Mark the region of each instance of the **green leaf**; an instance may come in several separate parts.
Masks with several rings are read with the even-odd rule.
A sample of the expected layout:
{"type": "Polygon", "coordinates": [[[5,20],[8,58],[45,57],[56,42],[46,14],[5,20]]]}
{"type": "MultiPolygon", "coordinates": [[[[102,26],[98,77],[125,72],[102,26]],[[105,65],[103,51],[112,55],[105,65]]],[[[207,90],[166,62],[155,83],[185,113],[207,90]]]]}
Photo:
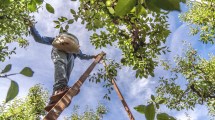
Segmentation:
{"type": "Polygon", "coordinates": [[[171,11],[175,10],[180,11],[180,3],[179,5],[180,1],[184,2],[181,0],[146,0],[146,4],[147,8],[153,11],[157,12],[161,11],[158,9],[168,10],[166,11],[171,11]]]}
{"type": "Polygon", "coordinates": [[[152,96],[151,94],[151,98],[154,102],[155,98],[153,95],[152,96]]]}
{"type": "Polygon", "coordinates": [[[165,10],[170,11],[175,10],[180,11],[180,6],[179,2],[180,4],[180,0],[157,0],[156,5],[158,7],[165,10]]]}
{"type": "Polygon", "coordinates": [[[21,74],[28,77],[32,77],[34,73],[31,68],[27,67],[26,67],[19,73],[21,74]]]}
{"type": "Polygon", "coordinates": [[[157,120],[177,120],[173,117],[168,115],[169,114],[164,113],[161,113],[157,114],[157,120]]]}
{"type": "Polygon", "coordinates": [[[144,114],[145,112],[146,106],[144,105],[139,105],[133,108],[140,113],[144,114]]]}
{"type": "Polygon", "coordinates": [[[138,3],[141,4],[145,3],[145,0],[138,0],[138,3]]]}
{"type": "Polygon", "coordinates": [[[63,33],[64,32],[63,27],[60,27],[60,33],[63,33]]]}
{"type": "Polygon", "coordinates": [[[68,24],[72,24],[74,21],[75,20],[71,19],[68,21],[68,24]]]}
{"type": "Polygon", "coordinates": [[[163,104],[165,101],[166,100],[161,100],[157,103],[159,104],[163,104]]]}
{"type": "Polygon", "coordinates": [[[75,10],[71,9],[70,8],[70,12],[73,14],[76,14],[75,10]]]}
{"type": "Polygon", "coordinates": [[[63,17],[61,17],[57,19],[61,22],[65,22],[67,19],[68,18],[61,16],[63,17]]]}
{"type": "Polygon", "coordinates": [[[157,4],[157,0],[145,0],[147,8],[152,11],[156,12],[160,12],[160,8],[158,6],[157,8],[156,2],[157,4]]]}
{"type": "Polygon", "coordinates": [[[2,0],[4,1],[0,1],[1,4],[7,5],[11,3],[11,1],[9,0],[2,0]]]}
{"type": "Polygon", "coordinates": [[[84,24],[85,22],[86,21],[82,21],[81,24],[84,24]]]}
{"type": "Polygon", "coordinates": [[[33,0],[39,5],[41,5],[43,2],[43,0],[33,0]]]}
{"type": "Polygon", "coordinates": [[[15,98],[17,95],[19,91],[19,89],[18,84],[14,81],[12,79],[10,86],[9,90],[8,90],[6,99],[6,103],[11,100],[15,98]]]}
{"type": "Polygon", "coordinates": [[[27,8],[28,6],[28,8],[31,12],[35,12],[37,9],[36,3],[33,1],[32,1],[28,4],[27,8]]]}
{"type": "Polygon", "coordinates": [[[146,105],[145,114],[146,120],[154,120],[155,116],[155,111],[154,104],[152,103],[150,104],[147,106],[146,105]]]}
{"type": "Polygon", "coordinates": [[[61,16],[63,17],[60,18],[64,20],[62,21],[65,21],[69,19],[66,17],[61,16]]]}
{"type": "Polygon", "coordinates": [[[58,21],[52,21],[55,23],[59,25],[61,23],[58,21]]]}
{"type": "Polygon", "coordinates": [[[114,14],[115,12],[113,8],[111,7],[107,7],[107,8],[111,14],[114,14]]]}
{"type": "Polygon", "coordinates": [[[183,3],[186,3],[186,0],[179,0],[183,3]]]}
{"type": "Polygon", "coordinates": [[[6,66],[2,71],[1,73],[6,73],[10,71],[12,66],[13,65],[10,64],[6,65],[6,66]]]}
{"type": "Polygon", "coordinates": [[[69,29],[69,25],[66,25],[65,28],[65,30],[68,30],[69,29]]]}
{"type": "Polygon", "coordinates": [[[55,28],[60,28],[60,25],[56,25],[55,28]]]}
{"type": "Polygon", "coordinates": [[[135,0],[119,0],[115,8],[115,14],[118,16],[123,16],[131,11],[134,6],[135,6],[137,1],[135,0]]]}
{"type": "Polygon", "coordinates": [[[137,15],[141,15],[146,16],[147,14],[147,13],[144,7],[140,4],[138,4],[136,10],[137,8],[136,13],[137,15]]]}
{"type": "Polygon", "coordinates": [[[48,3],[46,3],[46,7],[47,11],[54,14],[54,12],[55,12],[53,7],[48,3]]]}

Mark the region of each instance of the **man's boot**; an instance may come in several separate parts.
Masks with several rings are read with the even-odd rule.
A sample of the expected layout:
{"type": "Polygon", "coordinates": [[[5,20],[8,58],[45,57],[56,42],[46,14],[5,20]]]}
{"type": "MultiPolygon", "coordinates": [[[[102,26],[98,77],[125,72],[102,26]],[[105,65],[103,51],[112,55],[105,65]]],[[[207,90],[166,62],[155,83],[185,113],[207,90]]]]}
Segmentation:
{"type": "MultiPolygon", "coordinates": [[[[69,89],[69,87],[65,87],[64,89],[60,89],[55,91],[54,93],[55,94],[50,97],[50,101],[46,107],[45,108],[45,109],[48,113],[55,105],[65,94],[69,89]]],[[[73,90],[77,92],[76,93],[75,95],[77,95],[80,91],[80,89],[76,90],[76,89],[73,90]]],[[[69,106],[71,102],[67,105],[69,106]]]]}
{"type": "Polygon", "coordinates": [[[53,107],[54,107],[57,102],[62,98],[69,89],[69,87],[67,87],[60,89],[56,90],[50,98],[50,100],[48,104],[45,108],[45,109],[48,113],[52,108],[53,107]]]}

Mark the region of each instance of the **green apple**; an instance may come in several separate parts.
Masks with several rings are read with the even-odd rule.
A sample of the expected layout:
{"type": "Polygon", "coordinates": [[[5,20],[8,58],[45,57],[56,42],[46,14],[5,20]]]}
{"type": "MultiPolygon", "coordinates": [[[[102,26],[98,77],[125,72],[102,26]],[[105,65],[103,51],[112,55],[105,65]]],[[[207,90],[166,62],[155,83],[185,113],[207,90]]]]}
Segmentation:
{"type": "Polygon", "coordinates": [[[90,0],[90,3],[93,4],[94,4],[95,0],[90,0]]]}
{"type": "Polygon", "coordinates": [[[111,0],[107,0],[106,2],[106,6],[109,7],[112,5],[112,1],[111,0]]]}

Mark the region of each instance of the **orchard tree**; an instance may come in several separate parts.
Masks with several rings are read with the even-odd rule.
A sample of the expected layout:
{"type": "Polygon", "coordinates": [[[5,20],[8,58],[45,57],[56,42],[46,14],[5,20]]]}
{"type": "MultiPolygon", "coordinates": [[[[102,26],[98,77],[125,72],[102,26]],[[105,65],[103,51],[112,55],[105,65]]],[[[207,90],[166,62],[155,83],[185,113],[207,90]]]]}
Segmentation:
{"type": "MultiPolygon", "coordinates": [[[[38,7],[44,2],[41,0],[1,0],[0,3],[0,62],[4,62],[7,57],[11,58],[10,57],[11,54],[16,53],[16,47],[14,48],[9,47],[10,43],[15,42],[19,44],[19,47],[25,47],[29,45],[28,41],[23,37],[28,35],[28,23],[30,19],[34,19],[30,15],[30,13],[37,11],[38,7]]],[[[0,68],[1,72],[0,73],[0,78],[6,78],[10,80],[11,84],[7,94],[6,101],[7,102],[11,100],[16,97],[19,91],[18,84],[13,80],[11,80],[8,76],[19,74],[22,74],[29,77],[33,76],[33,72],[30,68],[26,67],[23,70],[25,71],[20,71],[20,73],[13,73],[9,74],[6,72],[9,72],[12,66],[13,65],[9,64],[4,68],[0,68]]]]}
{"type": "Polygon", "coordinates": [[[194,1],[189,0],[188,5],[188,11],[184,13],[181,15],[181,19],[189,24],[190,24],[191,32],[192,35],[200,34],[200,40],[204,43],[209,43],[214,44],[215,38],[215,13],[215,1],[213,0],[208,0],[194,1]]]}
{"type": "MultiPolygon", "coordinates": [[[[31,15],[30,14],[38,11],[39,8],[42,7],[43,0],[1,0],[0,3],[0,61],[3,62],[4,62],[6,57],[10,57],[11,54],[15,53],[16,48],[11,49],[7,46],[9,46],[9,43],[16,42],[19,44],[19,47],[25,47],[29,45],[29,43],[26,39],[25,37],[29,35],[29,30],[28,28],[30,23],[29,22],[34,20],[34,17],[31,15]]],[[[54,11],[52,9],[50,4],[46,3],[46,9],[50,12],[54,13],[54,11]]]]}
{"type": "MultiPolygon", "coordinates": [[[[4,62],[7,57],[11,58],[10,57],[11,54],[16,53],[16,47],[11,49],[10,46],[9,48],[10,43],[15,42],[19,44],[19,47],[27,47],[29,43],[28,42],[25,38],[25,37],[29,35],[29,29],[28,29],[30,22],[34,20],[34,17],[30,15],[32,13],[38,11],[38,10],[41,6],[43,2],[43,0],[1,0],[0,3],[0,62],[4,62]]],[[[8,73],[11,69],[12,65],[8,64],[5,68],[0,68],[1,72],[0,73],[0,78],[5,78],[10,80],[11,84],[7,94],[6,101],[7,102],[11,100],[16,97],[19,91],[19,89],[18,85],[15,81],[10,79],[9,76],[14,75],[20,74],[24,75],[28,77],[32,77],[33,75],[33,71],[28,67],[23,68],[23,70],[18,73],[12,73],[8,74],[8,73]]],[[[50,4],[46,3],[46,7],[48,11],[53,12],[50,6],[50,4]]]]}
{"type": "MultiPolygon", "coordinates": [[[[168,107],[172,109],[182,110],[183,109],[194,109],[197,104],[205,105],[208,109],[211,116],[215,116],[215,89],[214,85],[215,81],[215,74],[214,70],[215,66],[215,57],[211,54],[209,59],[202,58],[198,55],[197,51],[192,48],[193,47],[188,47],[189,49],[185,51],[185,56],[176,56],[176,66],[174,67],[164,61],[163,64],[167,70],[169,70],[172,74],[172,76],[168,78],[166,77],[161,77],[160,84],[157,89],[158,99],[163,99],[168,107]],[[186,80],[186,83],[183,85],[178,84],[177,80],[186,80]]],[[[189,10],[181,15],[181,19],[185,22],[189,23],[191,26],[191,33],[194,35],[200,35],[200,40],[204,43],[209,43],[214,44],[215,32],[215,21],[214,23],[215,15],[214,13],[215,9],[215,2],[211,0],[203,0],[199,1],[188,1],[188,6],[189,10]]]]}
{"type": "Polygon", "coordinates": [[[166,77],[161,77],[159,86],[157,88],[157,95],[158,93],[157,99],[166,101],[163,103],[166,104],[168,108],[173,109],[179,110],[186,109],[194,109],[197,104],[204,105],[208,107],[209,112],[213,117],[215,114],[215,61],[215,57],[211,56],[209,60],[200,57],[194,49],[190,48],[189,48],[183,57],[181,56],[176,57],[176,66],[172,67],[165,63],[164,64],[167,70],[171,72],[172,76],[168,78],[166,77]],[[179,84],[178,80],[182,81],[183,79],[186,80],[185,84],[179,84]]]}
{"type": "Polygon", "coordinates": [[[61,30],[59,31],[68,30],[69,28],[69,24],[71,24],[79,19],[81,20],[81,23],[85,25],[87,30],[94,32],[90,39],[92,44],[97,48],[99,48],[116,45],[122,52],[121,63],[125,66],[129,66],[136,70],[136,77],[148,77],[149,75],[154,76],[154,69],[159,63],[155,60],[159,55],[168,51],[167,47],[162,45],[166,42],[166,39],[170,32],[168,29],[167,16],[166,10],[176,10],[180,11],[179,2],[182,0],[176,0],[172,1],[166,0],[126,0],[128,1],[120,0],[80,0],[80,5],[77,11],[70,9],[70,11],[73,17],[61,17],[54,21],[56,24],[56,28],[61,30]]]}
{"type": "Polygon", "coordinates": [[[27,40],[23,37],[28,35],[28,21],[34,18],[31,15],[30,17],[30,13],[37,11],[37,10],[43,2],[42,0],[3,0],[1,1],[0,2],[0,61],[4,61],[6,57],[10,56],[13,53],[15,53],[16,48],[13,48],[11,51],[9,47],[8,48],[9,43],[16,42],[18,43],[20,47],[25,47],[29,44],[27,40]]]}
{"type": "Polygon", "coordinates": [[[34,87],[30,88],[29,92],[26,98],[19,99],[15,99],[12,101],[8,103],[3,103],[5,104],[0,105],[0,119],[3,120],[7,120],[11,119],[16,120],[40,120],[42,115],[45,115],[44,107],[48,99],[48,95],[47,91],[43,89],[40,85],[35,85],[34,87]]]}
{"type": "Polygon", "coordinates": [[[96,111],[92,109],[87,106],[83,113],[81,113],[79,112],[80,106],[74,106],[73,112],[71,116],[69,117],[64,118],[67,120],[102,120],[105,114],[109,113],[108,112],[107,108],[103,105],[102,104],[98,104],[97,109],[96,107],[96,111]]]}
{"type": "MultiPolygon", "coordinates": [[[[40,85],[36,85],[29,89],[29,92],[27,96],[27,97],[19,99],[14,99],[14,100],[7,103],[4,103],[0,105],[0,119],[3,120],[41,120],[42,117],[46,114],[44,110],[45,105],[48,100],[48,91],[45,89],[40,85]]],[[[103,119],[103,116],[108,112],[106,107],[104,105],[100,104],[97,105],[96,111],[88,107],[85,109],[83,113],[80,113],[79,110],[79,106],[74,106],[74,112],[69,116],[71,117],[65,117],[66,120],[99,120],[103,119]]]]}

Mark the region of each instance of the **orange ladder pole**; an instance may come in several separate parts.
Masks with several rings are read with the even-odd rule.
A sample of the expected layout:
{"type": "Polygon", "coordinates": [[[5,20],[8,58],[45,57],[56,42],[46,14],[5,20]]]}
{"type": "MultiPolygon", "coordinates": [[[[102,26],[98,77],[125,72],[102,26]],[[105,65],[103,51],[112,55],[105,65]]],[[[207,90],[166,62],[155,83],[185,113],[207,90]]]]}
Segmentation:
{"type": "MultiPolygon", "coordinates": [[[[127,104],[125,100],[118,87],[114,79],[111,79],[112,85],[113,83],[114,88],[117,93],[118,97],[119,97],[127,113],[130,120],[135,120],[135,119],[127,104]]],[[[103,61],[102,62],[105,67],[107,67],[106,63],[103,61]]]]}

